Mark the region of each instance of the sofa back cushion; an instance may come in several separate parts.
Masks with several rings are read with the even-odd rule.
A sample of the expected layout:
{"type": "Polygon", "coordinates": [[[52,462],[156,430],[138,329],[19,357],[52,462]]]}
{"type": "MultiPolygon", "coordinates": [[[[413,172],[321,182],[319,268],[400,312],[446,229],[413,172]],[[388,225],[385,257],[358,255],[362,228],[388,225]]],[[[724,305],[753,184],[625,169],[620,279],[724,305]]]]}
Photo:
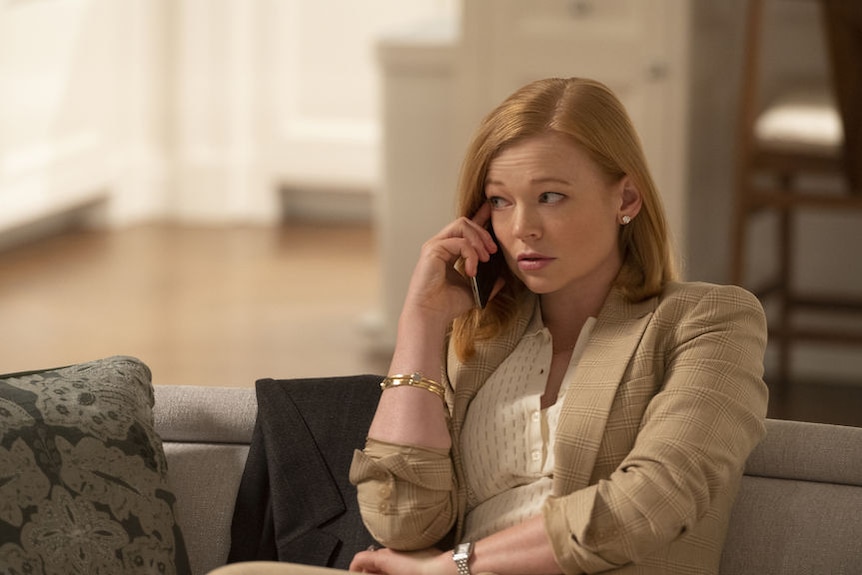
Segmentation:
{"type": "Polygon", "coordinates": [[[738,497],[733,510],[721,565],[721,573],[728,575],[748,575],[832,573],[839,574],[862,573],[862,436],[862,428],[767,419],[767,435],[749,459],[738,497]]]}

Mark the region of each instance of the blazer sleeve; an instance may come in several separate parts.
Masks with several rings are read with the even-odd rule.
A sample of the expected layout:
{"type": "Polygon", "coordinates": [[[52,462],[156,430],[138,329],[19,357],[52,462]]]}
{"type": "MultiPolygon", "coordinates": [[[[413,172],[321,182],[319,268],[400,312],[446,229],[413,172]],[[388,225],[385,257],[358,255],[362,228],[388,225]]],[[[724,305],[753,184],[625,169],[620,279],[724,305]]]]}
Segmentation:
{"type": "Polygon", "coordinates": [[[708,291],[665,304],[671,306],[653,316],[655,332],[663,334],[637,352],[631,363],[654,364],[658,391],[648,402],[640,421],[629,422],[639,428],[632,448],[608,478],[564,496],[549,499],[542,511],[558,562],[566,573],[595,572],[638,561],[692,529],[709,512],[728,515],[745,461],[763,435],[768,393],[762,378],[767,325],[761,305],[755,297],[740,288],[715,286],[708,291]]]}
{"type": "Polygon", "coordinates": [[[400,550],[419,550],[435,546],[449,533],[456,518],[454,474],[449,450],[397,445],[369,439],[364,450],[355,452],[350,471],[350,481],[356,486],[360,512],[366,527],[376,540],[387,547],[400,550]]]}

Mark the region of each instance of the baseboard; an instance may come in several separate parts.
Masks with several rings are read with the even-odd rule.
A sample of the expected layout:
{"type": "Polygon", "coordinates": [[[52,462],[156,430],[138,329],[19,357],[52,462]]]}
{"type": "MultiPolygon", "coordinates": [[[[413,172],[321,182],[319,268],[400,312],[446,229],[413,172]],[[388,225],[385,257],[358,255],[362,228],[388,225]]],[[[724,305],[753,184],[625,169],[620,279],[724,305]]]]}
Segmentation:
{"type": "Polygon", "coordinates": [[[0,252],[9,250],[19,247],[72,230],[105,227],[107,198],[97,198],[29,221],[25,223],[0,230],[0,252]]]}
{"type": "Polygon", "coordinates": [[[298,220],[328,222],[363,223],[371,223],[374,218],[374,195],[371,190],[360,188],[344,188],[334,189],[314,187],[283,187],[280,191],[280,195],[282,207],[282,215],[285,220],[298,220]]]}

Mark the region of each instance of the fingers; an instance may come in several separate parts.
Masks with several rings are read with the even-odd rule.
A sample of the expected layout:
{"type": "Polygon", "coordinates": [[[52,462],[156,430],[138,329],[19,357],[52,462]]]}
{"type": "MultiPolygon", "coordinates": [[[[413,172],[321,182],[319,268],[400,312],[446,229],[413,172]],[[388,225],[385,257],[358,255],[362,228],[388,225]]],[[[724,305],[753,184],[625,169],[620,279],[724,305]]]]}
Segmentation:
{"type": "Polygon", "coordinates": [[[369,550],[369,551],[360,552],[355,555],[349,566],[349,571],[353,572],[368,573],[378,573],[374,559],[374,551],[369,550]]]}
{"type": "Polygon", "coordinates": [[[499,249],[493,238],[486,228],[478,222],[489,220],[488,215],[482,213],[488,211],[484,209],[479,211],[474,219],[460,218],[445,228],[437,237],[432,239],[430,243],[436,243],[454,258],[459,258],[463,260],[463,271],[470,277],[475,276],[477,266],[479,261],[488,261],[491,255],[499,249]]]}
{"type": "Polygon", "coordinates": [[[429,253],[434,254],[447,262],[447,267],[456,270],[461,277],[472,277],[476,275],[479,260],[486,261],[489,257],[485,247],[477,247],[461,237],[441,239],[428,246],[429,253]]]}
{"type": "Polygon", "coordinates": [[[490,204],[485,202],[476,213],[471,220],[479,229],[481,238],[487,250],[491,253],[495,253],[498,247],[488,230],[491,224],[491,214],[492,208],[490,204]]]}
{"type": "Polygon", "coordinates": [[[487,202],[483,202],[482,206],[480,207],[471,219],[478,225],[483,228],[487,227],[490,222],[491,210],[492,212],[491,204],[487,202]]]}
{"type": "Polygon", "coordinates": [[[441,314],[449,321],[468,310],[474,303],[471,285],[465,278],[475,277],[480,261],[487,261],[498,248],[490,234],[479,222],[487,222],[490,216],[489,207],[478,211],[474,219],[463,217],[453,221],[423,245],[420,257],[411,277],[405,305],[426,314],[430,311],[441,314]]]}

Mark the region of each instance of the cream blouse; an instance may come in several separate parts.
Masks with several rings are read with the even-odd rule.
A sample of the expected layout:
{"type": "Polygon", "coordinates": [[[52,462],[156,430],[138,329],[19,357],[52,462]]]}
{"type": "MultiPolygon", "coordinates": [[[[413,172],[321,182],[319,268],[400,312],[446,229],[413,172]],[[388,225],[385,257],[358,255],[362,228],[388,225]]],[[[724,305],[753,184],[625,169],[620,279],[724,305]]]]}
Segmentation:
{"type": "Polygon", "coordinates": [[[467,413],[461,436],[461,443],[467,492],[467,512],[465,526],[465,540],[474,541],[538,515],[547,496],[551,494],[554,463],[554,438],[562,402],[596,318],[589,318],[582,329],[575,346],[555,404],[541,410],[540,401],[545,389],[553,355],[552,335],[543,324],[538,307],[525,334],[515,349],[490,377],[474,398],[467,413]]]}

